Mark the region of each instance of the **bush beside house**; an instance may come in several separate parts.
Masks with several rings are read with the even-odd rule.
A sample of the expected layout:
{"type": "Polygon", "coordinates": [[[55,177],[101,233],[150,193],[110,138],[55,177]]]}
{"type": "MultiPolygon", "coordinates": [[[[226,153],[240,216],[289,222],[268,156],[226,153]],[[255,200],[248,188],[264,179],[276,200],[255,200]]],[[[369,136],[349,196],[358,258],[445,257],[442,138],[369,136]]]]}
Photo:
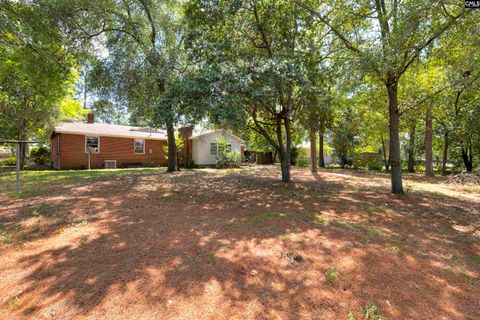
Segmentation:
{"type": "Polygon", "coordinates": [[[50,162],[50,148],[49,148],[45,146],[37,146],[30,149],[30,158],[35,164],[40,165],[48,165],[50,162]]]}

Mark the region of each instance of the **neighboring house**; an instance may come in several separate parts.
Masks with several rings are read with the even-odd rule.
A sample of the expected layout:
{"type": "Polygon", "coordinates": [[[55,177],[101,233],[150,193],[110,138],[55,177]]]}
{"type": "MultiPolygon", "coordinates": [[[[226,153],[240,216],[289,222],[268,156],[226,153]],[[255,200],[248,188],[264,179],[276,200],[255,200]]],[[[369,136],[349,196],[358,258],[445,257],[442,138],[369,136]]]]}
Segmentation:
{"type": "Polygon", "coordinates": [[[5,148],[0,147],[0,159],[8,158],[13,156],[12,150],[10,148],[4,147],[5,148]]]}
{"type": "Polygon", "coordinates": [[[339,164],[340,162],[339,158],[335,155],[334,149],[329,150],[331,151],[324,151],[324,159],[325,165],[339,164]]]}
{"type": "Polygon", "coordinates": [[[215,165],[219,150],[219,146],[216,139],[223,137],[227,140],[227,151],[239,152],[243,156],[245,148],[245,141],[228,131],[223,129],[210,131],[199,134],[196,134],[190,137],[192,144],[192,159],[196,165],[204,166],[205,165],[215,165]]]}
{"type": "MultiPolygon", "coordinates": [[[[90,155],[90,168],[118,167],[124,167],[136,165],[147,166],[167,166],[167,158],[164,148],[167,144],[166,132],[150,128],[146,128],[98,123],[94,123],[94,114],[88,113],[87,122],[65,122],[56,127],[51,137],[51,157],[54,169],[87,169],[90,155]]],[[[232,151],[244,152],[241,146],[245,146],[243,140],[224,130],[215,130],[198,135],[192,136],[192,129],[188,127],[178,129],[180,135],[184,140],[184,147],[180,158],[180,165],[185,166],[193,160],[196,165],[214,165],[217,157],[213,155],[214,148],[212,144],[216,143],[216,138],[224,133],[231,145],[232,151]]]]}

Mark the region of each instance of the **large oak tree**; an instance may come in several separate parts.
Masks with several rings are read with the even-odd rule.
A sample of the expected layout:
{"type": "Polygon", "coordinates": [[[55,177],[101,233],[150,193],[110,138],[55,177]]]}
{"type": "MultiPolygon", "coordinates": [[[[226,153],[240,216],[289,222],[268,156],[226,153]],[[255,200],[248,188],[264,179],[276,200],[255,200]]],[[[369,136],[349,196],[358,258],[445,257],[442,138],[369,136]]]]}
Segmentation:
{"type": "Polygon", "coordinates": [[[465,9],[462,3],[449,4],[444,1],[427,1],[415,0],[409,1],[387,0],[335,1],[301,1],[297,1],[304,9],[330,28],[333,33],[337,36],[352,53],[358,61],[357,65],[378,78],[384,85],[388,98],[390,145],[391,189],[393,193],[403,193],[401,166],[399,131],[400,116],[402,111],[399,107],[398,94],[398,85],[402,76],[424,51],[427,47],[431,45],[448,30],[464,15],[465,9]]]}

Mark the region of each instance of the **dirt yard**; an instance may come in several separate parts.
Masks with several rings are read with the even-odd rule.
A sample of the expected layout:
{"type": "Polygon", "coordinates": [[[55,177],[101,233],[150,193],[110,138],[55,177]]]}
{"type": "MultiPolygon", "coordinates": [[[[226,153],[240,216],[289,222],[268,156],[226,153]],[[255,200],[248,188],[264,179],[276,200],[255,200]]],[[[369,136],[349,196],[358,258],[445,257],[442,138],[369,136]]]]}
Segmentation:
{"type": "Polygon", "coordinates": [[[390,195],[388,175],[326,169],[314,175],[305,169],[292,169],[293,183],[286,184],[279,182],[279,169],[275,167],[258,167],[251,169],[227,170],[190,170],[168,175],[161,170],[26,174],[23,194],[18,198],[13,193],[13,174],[0,174],[0,319],[354,319],[365,319],[365,308],[374,305],[386,319],[480,319],[480,188],[476,186],[459,186],[445,185],[442,178],[425,179],[419,175],[405,175],[406,196],[390,195]]]}

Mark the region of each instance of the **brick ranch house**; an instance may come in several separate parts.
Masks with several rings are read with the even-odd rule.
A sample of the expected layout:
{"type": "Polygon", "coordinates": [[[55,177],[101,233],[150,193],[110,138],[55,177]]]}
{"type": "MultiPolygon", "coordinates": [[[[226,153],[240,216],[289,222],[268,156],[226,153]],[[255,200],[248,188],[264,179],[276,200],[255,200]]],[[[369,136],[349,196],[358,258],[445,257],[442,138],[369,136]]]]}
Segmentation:
{"type": "MultiPolygon", "coordinates": [[[[165,131],[146,128],[98,123],[94,123],[94,114],[90,113],[87,116],[87,122],[65,122],[55,127],[51,137],[51,158],[54,169],[64,170],[71,169],[88,169],[89,154],[90,152],[90,168],[97,168],[114,167],[118,168],[136,165],[145,166],[167,166],[167,160],[164,148],[167,143],[165,131]]],[[[231,150],[243,153],[245,146],[245,141],[229,132],[223,129],[205,132],[194,135],[192,128],[188,127],[179,128],[180,137],[184,139],[184,146],[180,158],[180,166],[185,166],[193,161],[194,165],[206,166],[215,164],[218,151],[217,138],[222,136],[226,138],[231,150]]]]}

